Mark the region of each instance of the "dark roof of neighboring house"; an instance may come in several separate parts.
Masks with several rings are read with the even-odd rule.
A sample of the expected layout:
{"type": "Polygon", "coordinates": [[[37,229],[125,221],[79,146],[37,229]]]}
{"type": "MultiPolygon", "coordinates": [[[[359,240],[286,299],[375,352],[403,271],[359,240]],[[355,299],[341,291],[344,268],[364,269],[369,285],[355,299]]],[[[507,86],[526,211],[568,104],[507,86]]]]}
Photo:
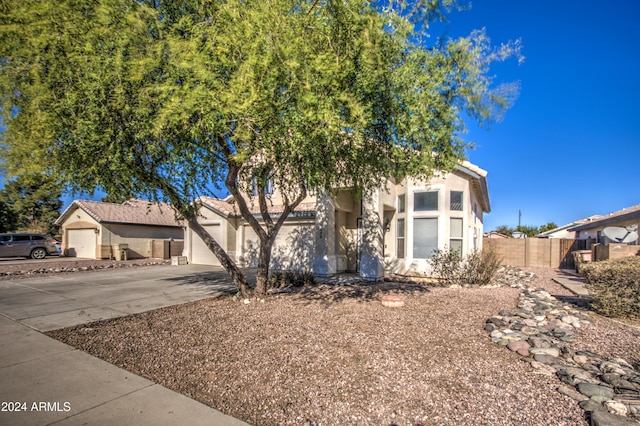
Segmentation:
{"type": "Polygon", "coordinates": [[[101,202],[86,200],[74,200],[72,204],[68,207],[56,221],[56,224],[60,224],[66,220],[75,210],[81,209],[99,223],[110,223],[176,227],[182,227],[183,225],[181,221],[177,219],[178,215],[177,211],[169,204],[136,199],[130,199],[121,204],[101,202]]]}
{"type": "MultiPolygon", "coordinates": [[[[208,208],[224,217],[241,217],[241,213],[237,207],[234,199],[230,196],[224,199],[215,198],[202,196],[198,198],[198,201],[208,208]]],[[[310,202],[306,203],[300,203],[294,210],[292,216],[311,216],[315,214],[316,208],[315,202],[310,202]]],[[[284,206],[280,205],[269,205],[269,212],[272,216],[281,214],[284,210],[284,206]]],[[[261,215],[259,206],[255,205],[250,207],[250,210],[253,215],[261,215]]]]}
{"type": "Polygon", "coordinates": [[[570,229],[570,231],[579,231],[603,226],[614,225],[623,221],[636,219],[640,219],[640,204],[623,209],[598,218],[585,224],[580,225],[570,229]]]}

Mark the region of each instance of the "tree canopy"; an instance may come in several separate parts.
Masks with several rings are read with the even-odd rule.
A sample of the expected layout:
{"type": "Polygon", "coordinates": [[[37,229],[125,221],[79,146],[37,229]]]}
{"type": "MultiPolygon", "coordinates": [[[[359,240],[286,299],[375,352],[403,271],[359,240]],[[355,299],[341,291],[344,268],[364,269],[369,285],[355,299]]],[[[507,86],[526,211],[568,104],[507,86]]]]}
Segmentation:
{"type": "Polygon", "coordinates": [[[222,182],[235,198],[241,213],[260,237],[262,253],[258,276],[258,292],[263,292],[271,246],[283,221],[311,188],[321,190],[345,188],[363,191],[379,186],[390,176],[426,177],[437,170],[448,170],[464,156],[464,113],[484,122],[506,109],[516,90],[513,86],[492,87],[489,63],[518,54],[518,43],[492,48],[483,30],[464,38],[427,43],[428,22],[443,15],[454,1],[424,0],[378,3],[332,0],[238,0],[161,2],[157,1],[101,0],[96,2],[7,0],[0,7],[0,86],[4,169],[12,176],[36,171],[48,173],[76,190],[92,191],[99,187],[116,200],[135,195],[171,201],[231,273],[244,293],[247,285],[233,261],[196,221],[197,199],[222,182]],[[286,208],[276,221],[270,216],[263,189],[269,180],[283,193],[286,208]],[[261,209],[260,221],[249,212],[249,204],[256,201],[261,209]]]}
{"type": "Polygon", "coordinates": [[[3,232],[30,232],[47,233],[55,235],[57,231],[57,226],[53,224],[60,214],[62,203],[61,199],[62,193],[61,187],[51,177],[40,174],[27,174],[18,177],[6,183],[4,188],[0,192],[0,226],[3,232]]]}

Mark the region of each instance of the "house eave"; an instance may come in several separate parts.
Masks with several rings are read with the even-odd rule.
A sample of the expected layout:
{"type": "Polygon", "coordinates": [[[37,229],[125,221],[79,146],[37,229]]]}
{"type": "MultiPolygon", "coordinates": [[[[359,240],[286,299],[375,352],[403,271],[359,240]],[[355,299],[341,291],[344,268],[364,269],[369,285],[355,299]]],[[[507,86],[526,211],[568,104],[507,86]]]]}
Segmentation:
{"type": "Polygon", "coordinates": [[[580,231],[600,227],[609,225],[613,225],[622,221],[637,219],[640,219],[640,211],[635,211],[624,214],[622,214],[611,217],[607,217],[597,220],[573,228],[567,229],[570,231],[580,231]]]}

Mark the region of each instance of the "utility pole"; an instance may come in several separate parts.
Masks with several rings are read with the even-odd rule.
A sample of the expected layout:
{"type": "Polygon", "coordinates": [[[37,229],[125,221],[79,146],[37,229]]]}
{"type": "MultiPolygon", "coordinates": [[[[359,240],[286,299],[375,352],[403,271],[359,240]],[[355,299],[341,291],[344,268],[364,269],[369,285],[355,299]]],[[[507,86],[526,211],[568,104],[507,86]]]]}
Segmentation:
{"type": "Polygon", "coordinates": [[[520,228],[521,224],[521,211],[519,208],[518,215],[518,228],[520,228]]]}

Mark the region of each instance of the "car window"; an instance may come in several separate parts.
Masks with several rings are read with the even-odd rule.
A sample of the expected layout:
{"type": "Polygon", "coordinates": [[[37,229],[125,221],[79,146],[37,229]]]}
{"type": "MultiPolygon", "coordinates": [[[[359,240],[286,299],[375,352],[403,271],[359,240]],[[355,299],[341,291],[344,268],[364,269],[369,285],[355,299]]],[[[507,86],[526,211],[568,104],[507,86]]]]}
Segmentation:
{"type": "Polygon", "coordinates": [[[32,238],[32,240],[45,240],[45,237],[41,235],[33,235],[32,238]]]}
{"type": "Polygon", "coordinates": [[[11,241],[11,235],[2,235],[4,236],[0,236],[0,242],[7,242],[11,241]]]}
{"type": "Polygon", "coordinates": [[[13,241],[28,241],[30,240],[30,236],[28,235],[16,235],[13,237],[13,241]]]}

